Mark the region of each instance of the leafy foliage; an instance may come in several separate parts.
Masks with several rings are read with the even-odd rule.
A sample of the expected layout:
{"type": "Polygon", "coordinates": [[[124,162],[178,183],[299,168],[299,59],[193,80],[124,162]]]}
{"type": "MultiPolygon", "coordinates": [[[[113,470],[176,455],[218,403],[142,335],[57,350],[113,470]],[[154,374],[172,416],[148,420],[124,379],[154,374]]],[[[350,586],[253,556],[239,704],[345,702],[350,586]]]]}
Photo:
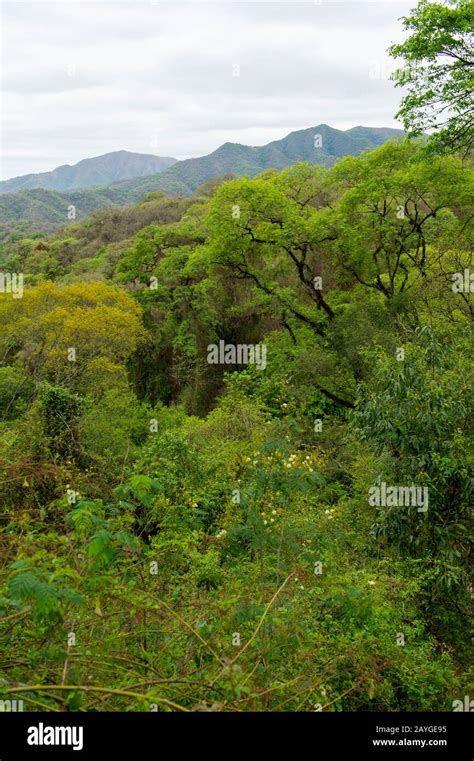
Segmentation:
{"type": "Polygon", "coordinates": [[[327,169],[306,164],[211,185],[187,203],[148,199],[159,218],[137,208],[122,228],[107,211],[102,238],[98,216],[66,238],[30,239],[5,245],[7,261],[28,263],[23,299],[0,293],[1,352],[0,493],[1,500],[0,641],[8,667],[0,691],[6,696],[20,684],[32,708],[81,710],[354,711],[448,710],[469,688],[469,644],[465,635],[470,602],[468,509],[472,498],[472,287],[472,169],[454,155],[428,159],[421,144],[397,141],[327,169]],[[429,509],[419,513],[416,504],[371,504],[370,489],[379,484],[428,489],[429,509]],[[266,346],[266,363],[209,364],[210,344],[266,346]]]}
{"type": "Polygon", "coordinates": [[[405,29],[411,33],[403,43],[391,46],[391,56],[404,59],[406,66],[395,73],[394,78],[397,86],[408,88],[408,93],[404,96],[397,116],[403,119],[405,128],[411,136],[419,136],[426,130],[436,130],[430,146],[436,150],[461,150],[467,154],[473,146],[473,68],[474,64],[473,53],[474,5],[471,0],[444,0],[440,2],[421,0],[411,14],[403,19],[405,29]]]}

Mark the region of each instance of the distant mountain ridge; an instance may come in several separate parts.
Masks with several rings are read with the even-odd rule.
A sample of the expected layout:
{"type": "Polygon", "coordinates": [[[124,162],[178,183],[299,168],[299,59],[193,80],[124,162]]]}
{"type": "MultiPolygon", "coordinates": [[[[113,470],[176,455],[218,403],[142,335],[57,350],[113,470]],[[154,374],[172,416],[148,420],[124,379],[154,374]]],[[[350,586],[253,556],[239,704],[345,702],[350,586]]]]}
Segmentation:
{"type": "Polygon", "coordinates": [[[169,157],[161,157],[150,154],[137,153],[121,150],[82,160],[73,165],[66,164],[58,167],[51,171],[20,176],[0,182],[0,193],[13,192],[40,188],[61,191],[74,190],[92,187],[104,186],[122,180],[126,180],[158,173],[176,163],[176,159],[169,157]]]}
{"type": "Polygon", "coordinates": [[[232,173],[238,176],[246,175],[253,176],[266,169],[273,168],[280,170],[296,162],[305,161],[329,167],[345,155],[357,155],[365,150],[375,148],[393,137],[403,137],[403,131],[389,128],[370,128],[359,126],[343,131],[323,125],[293,132],[281,139],[260,147],[253,147],[229,142],[224,144],[211,154],[178,162],[160,174],[119,183],[114,183],[114,187],[126,188],[135,195],[157,190],[167,192],[189,194],[211,177],[232,173]]]}
{"type": "MultiPolygon", "coordinates": [[[[63,192],[42,188],[0,194],[0,238],[19,228],[26,233],[33,230],[49,231],[68,222],[68,209],[73,204],[77,220],[102,207],[121,206],[137,202],[149,192],[160,191],[170,195],[189,195],[210,178],[232,174],[236,176],[253,176],[269,168],[280,170],[292,164],[303,161],[324,166],[331,166],[339,159],[347,155],[358,155],[365,150],[376,148],[392,138],[403,138],[403,130],[388,128],[374,128],[359,126],[343,131],[323,125],[293,132],[281,139],[259,147],[254,147],[233,143],[225,143],[209,155],[176,162],[161,171],[116,182],[109,182],[108,186],[73,189],[63,192]]],[[[151,157],[161,161],[174,160],[151,157]]]]}

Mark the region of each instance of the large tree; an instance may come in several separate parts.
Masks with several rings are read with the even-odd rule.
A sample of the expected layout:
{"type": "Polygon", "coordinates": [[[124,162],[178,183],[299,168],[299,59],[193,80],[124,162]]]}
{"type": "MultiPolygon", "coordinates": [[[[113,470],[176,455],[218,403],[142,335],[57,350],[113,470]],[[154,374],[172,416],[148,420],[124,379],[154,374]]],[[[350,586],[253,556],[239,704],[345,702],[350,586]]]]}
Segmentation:
{"type": "Polygon", "coordinates": [[[403,21],[404,29],[411,33],[403,43],[391,46],[389,53],[395,58],[402,58],[406,65],[394,73],[393,77],[397,85],[408,89],[402,100],[397,117],[402,119],[406,130],[413,136],[419,136],[428,131],[435,130],[429,145],[436,150],[460,150],[467,153],[473,146],[474,106],[474,62],[473,49],[474,3],[470,0],[449,0],[439,3],[420,0],[417,7],[403,21]]]}

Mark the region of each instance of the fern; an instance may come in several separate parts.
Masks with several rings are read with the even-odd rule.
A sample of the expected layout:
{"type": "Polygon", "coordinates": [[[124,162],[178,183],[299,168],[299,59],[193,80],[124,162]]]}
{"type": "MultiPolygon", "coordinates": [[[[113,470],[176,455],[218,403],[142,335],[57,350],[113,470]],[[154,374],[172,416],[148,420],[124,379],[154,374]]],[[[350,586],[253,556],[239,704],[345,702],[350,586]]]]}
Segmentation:
{"type": "Polygon", "coordinates": [[[30,572],[15,574],[9,581],[8,588],[10,595],[13,599],[23,601],[35,595],[37,591],[39,582],[36,576],[30,572]]]}
{"type": "Polygon", "coordinates": [[[93,563],[93,566],[100,566],[112,561],[115,557],[116,553],[114,547],[112,546],[114,535],[106,529],[100,529],[93,537],[87,548],[87,552],[93,563]]]}
{"type": "Polygon", "coordinates": [[[103,524],[103,518],[101,514],[103,507],[101,501],[81,501],[74,509],[67,514],[67,520],[81,536],[86,536],[92,529],[98,525],[103,524]]]}
{"type": "Polygon", "coordinates": [[[18,602],[30,601],[35,608],[40,612],[48,612],[57,608],[59,602],[62,600],[75,604],[82,604],[83,601],[81,597],[75,590],[65,587],[58,586],[51,582],[38,577],[33,571],[25,571],[12,576],[8,583],[8,590],[11,600],[18,602]]]}

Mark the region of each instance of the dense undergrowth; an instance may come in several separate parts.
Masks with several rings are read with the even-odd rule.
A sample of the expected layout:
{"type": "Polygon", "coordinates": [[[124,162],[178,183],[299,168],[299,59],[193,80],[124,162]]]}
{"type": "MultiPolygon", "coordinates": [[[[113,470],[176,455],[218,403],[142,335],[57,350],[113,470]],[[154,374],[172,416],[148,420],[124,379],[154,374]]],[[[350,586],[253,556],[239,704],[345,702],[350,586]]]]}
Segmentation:
{"type": "Polygon", "coordinates": [[[190,200],[151,196],[135,208],[101,212],[50,237],[10,241],[2,246],[1,269],[26,274],[22,298],[0,293],[0,454],[1,476],[0,698],[23,699],[29,710],[285,710],[372,711],[447,710],[469,690],[469,513],[472,496],[472,274],[472,169],[455,157],[426,158],[419,145],[391,143],[362,157],[344,159],[329,170],[304,164],[246,179],[209,183],[190,200]],[[209,345],[265,345],[266,365],[208,363],[209,345]],[[372,504],[370,490],[385,485],[428,490],[427,505],[372,504]]]}

